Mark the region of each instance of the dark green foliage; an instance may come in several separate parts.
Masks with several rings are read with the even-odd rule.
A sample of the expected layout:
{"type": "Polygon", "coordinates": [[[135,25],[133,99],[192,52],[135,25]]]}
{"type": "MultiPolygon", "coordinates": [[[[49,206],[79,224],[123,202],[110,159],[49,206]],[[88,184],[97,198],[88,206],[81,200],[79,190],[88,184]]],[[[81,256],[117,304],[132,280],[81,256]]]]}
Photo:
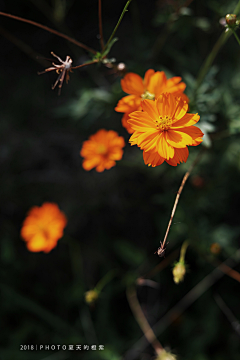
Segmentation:
{"type": "MultiPolygon", "coordinates": [[[[126,288],[139,277],[147,274],[162,261],[154,253],[163,239],[177,192],[183,177],[203,146],[191,147],[187,163],[172,167],[165,163],[156,169],[144,166],[141,150],[128,144],[129,135],[121,125],[121,114],[114,111],[117,101],[124,95],[120,86],[120,76],[104,65],[93,65],[71,72],[69,85],[63,84],[61,96],[50,89],[58,74],[36,75],[45,68],[36,59],[34,51],[47,58],[52,50],[63,59],[67,55],[72,56],[74,67],[89,60],[88,54],[83,50],[54,35],[27,24],[1,17],[1,66],[0,79],[1,105],[0,109],[1,167],[0,191],[1,201],[1,285],[2,295],[0,360],[75,360],[121,360],[142,336],[142,332],[133,316],[126,297],[126,288]],[[46,201],[56,202],[69,219],[64,236],[49,254],[29,252],[20,237],[21,225],[29,209],[46,201]],[[113,168],[102,173],[87,172],[82,169],[79,152],[83,142],[100,128],[116,130],[126,141],[123,159],[113,168]],[[105,351],[19,351],[21,345],[60,344],[105,345],[105,351]],[[95,304],[88,307],[84,299],[85,292],[95,287],[101,279],[114,269],[116,270],[106,283],[95,304]],[[30,50],[26,55],[23,43],[8,41],[8,32],[29,46],[30,50]]],[[[240,88],[239,45],[232,35],[223,46],[199,88],[196,88],[199,70],[224,29],[219,25],[219,18],[234,10],[237,2],[215,1],[194,1],[176,16],[176,10],[184,2],[144,1],[133,0],[116,34],[118,40],[107,56],[127,65],[127,70],[143,75],[149,68],[166,71],[168,76],[181,76],[187,85],[186,92],[190,99],[190,111],[199,113],[201,119],[199,125],[207,135],[205,139],[206,151],[187,182],[181,196],[169,235],[166,258],[177,250],[175,257],[163,270],[147,277],[156,283],[138,285],[138,298],[152,327],[196,285],[216,267],[216,259],[224,261],[239,249],[240,227],[240,103],[239,92],[240,88]],[[175,285],[172,278],[172,265],[179,256],[180,247],[187,238],[190,244],[186,254],[188,270],[183,283],[175,285]],[[210,254],[211,243],[218,243],[222,249],[219,255],[210,254]]],[[[215,301],[215,293],[219,294],[239,322],[240,318],[239,298],[240,288],[237,281],[225,275],[199,296],[196,301],[166,327],[158,338],[163,345],[171,347],[181,360],[238,360],[240,356],[239,335],[215,301]]],[[[65,33],[70,32],[81,42],[99,51],[97,1],[23,1],[9,0],[1,2],[1,10],[36,21],[65,33]]],[[[102,0],[103,30],[106,42],[117,22],[126,1],[102,0]]],[[[136,359],[152,359],[154,352],[151,346],[147,346],[136,359]]],[[[234,270],[240,271],[238,263],[234,270]]]]}

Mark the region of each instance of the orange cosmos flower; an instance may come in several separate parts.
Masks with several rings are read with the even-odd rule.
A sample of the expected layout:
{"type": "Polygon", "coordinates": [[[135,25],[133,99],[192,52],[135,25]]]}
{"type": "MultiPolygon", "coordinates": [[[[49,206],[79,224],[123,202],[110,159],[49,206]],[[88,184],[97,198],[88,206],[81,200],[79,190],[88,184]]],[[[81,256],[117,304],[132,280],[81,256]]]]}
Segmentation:
{"type": "Polygon", "coordinates": [[[51,203],[44,203],[41,207],[35,206],[31,208],[26,218],[23,223],[21,231],[21,236],[26,243],[28,250],[35,252],[43,251],[47,253],[53,249],[57,245],[57,241],[63,236],[63,230],[67,223],[67,219],[63,212],[60,211],[57,204],[51,203]]]}
{"type": "Polygon", "coordinates": [[[128,121],[134,131],[129,141],[133,145],[137,145],[144,150],[143,157],[145,163],[154,167],[160,165],[165,161],[170,165],[175,166],[181,162],[186,162],[189,155],[187,145],[195,146],[201,144],[203,133],[199,128],[193,125],[197,123],[200,118],[199,114],[187,114],[188,104],[180,97],[176,97],[169,93],[164,93],[158,97],[156,101],[147,100],[143,100],[141,104],[143,111],[136,111],[130,114],[130,119],[128,121]]]}
{"type": "Polygon", "coordinates": [[[138,75],[134,73],[129,73],[121,80],[121,84],[123,91],[131,95],[122,98],[118,103],[115,109],[117,112],[121,112],[125,113],[122,119],[122,125],[126,128],[129,133],[133,133],[131,126],[127,122],[130,113],[137,110],[141,110],[141,101],[145,99],[154,100],[161,94],[164,92],[172,93],[176,96],[182,96],[185,101],[189,102],[188,97],[182,92],[186,89],[186,84],[181,81],[181,77],[175,77],[168,79],[163,71],[160,72],[150,69],[145,73],[144,80],[138,75]]]}
{"type": "Polygon", "coordinates": [[[95,134],[90,136],[89,140],[85,141],[80,152],[80,155],[85,158],[82,165],[84,169],[88,171],[95,167],[96,167],[96,171],[101,172],[112,167],[116,165],[116,160],[121,160],[123,153],[122,149],[125,145],[124,137],[118,136],[117,132],[111,130],[109,131],[102,129],[95,134]]]}

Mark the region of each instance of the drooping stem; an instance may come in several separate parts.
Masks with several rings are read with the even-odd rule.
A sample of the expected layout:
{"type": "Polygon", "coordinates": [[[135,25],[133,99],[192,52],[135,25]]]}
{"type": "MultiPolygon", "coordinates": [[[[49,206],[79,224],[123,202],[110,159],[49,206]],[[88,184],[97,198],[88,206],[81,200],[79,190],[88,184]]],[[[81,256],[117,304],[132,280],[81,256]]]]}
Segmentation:
{"type": "Polygon", "coordinates": [[[124,15],[127,10],[128,7],[132,0],[128,0],[125,6],[119,19],[117,24],[114,29],[111,35],[103,49],[102,52],[103,53],[104,51],[108,46],[112,40],[122,20],[124,15]]]}
{"type": "Polygon", "coordinates": [[[101,0],[99,0],[98,3],[98,9],[99,25],[99,32],[100,38],[101,50],[105,49],[104,48],[103,32],[102,23],[102,13],[101,4],[101,0]]]}
{"type": "Polygon", "coordinates": [[[190,174],[195,166],[199,161],[203,153],[204,149],[198,154],[198,155],[195,160],[192,164],[189,169],[185,174],[182,181],[178,191],[177,194],[174,204],[169,222],[167,228],[162,245],[161,246],[163,249],[165,246],[166,242],[169,232],[172,222],[178,203],[181,193],[188,178],[190,174]]]}
{"type": "Polygon", "coordinates": [[[91,53],[96,54],[97,52],[91,48],[67,35],[66,35],[48,27],[31,20],[30,20],[20,17],[2,12],[0,12],[0,15],[14,19],[20,21],[27,23],[40,28],[44,30],[52,33],[69,41],[91,53]]]}
{"type": "Polygon", "coordinates": [[[163,347],[157,339],[145,316],[144,314],[137,298],[136,289],[133,287],[135,286],[131,286],[127,288],[127,298],[131,309],[133,313],[135,318],[143,332],[145,337],[148,341],[153,347],[157,355],[159,355],[163,351],[163,347]]]}

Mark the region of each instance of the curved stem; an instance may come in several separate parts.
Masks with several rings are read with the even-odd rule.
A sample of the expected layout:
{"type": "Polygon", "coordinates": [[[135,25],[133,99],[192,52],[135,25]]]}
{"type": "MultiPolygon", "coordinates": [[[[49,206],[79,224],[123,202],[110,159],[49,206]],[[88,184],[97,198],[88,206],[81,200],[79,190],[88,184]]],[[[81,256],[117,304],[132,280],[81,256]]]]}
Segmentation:
{"type": "Polygon", "coordinates": [[[144,334],[144,335],[148,341],[153,347],[157,355],[159,355],[163,351],[163,347],[157,339],[145,316],[143,312],[140,304],[137,298],[136,288],[135,290],[134,286],[129,286],[131,287],[128,287],[126,292],[127,294],[127,298],[131,309],[137,322],[142,330],[144,334]]]}
{"type": "Polygon", "coordinates": [[[47,31],[52,33],[67,40],[84,49],[91,53],[96,54],[97,52],[89,47],[74,39],[69,36],[68,36],[57,31],[48,27],[38,23],[31,20],[26,19],[16,16],[2,12],[0,12],[0,15],[14,19],[20,21],[27,23],[40,28],[47,31]]]}
{"type": "Polygon", "coordinates": [[[172,222],[177,206],[181,193],[186,182],[191,172],[195,166],[199,161],[205,149],[203,149],[198,155],[194,162],[192,164],[189,169],[184,176],[178,191],[177,194],[174,204],[169,222],[167,228],[163,242],[161,245],[162,249],[163,247],[164,249],[166,242],[169,232],[172,222]]]}

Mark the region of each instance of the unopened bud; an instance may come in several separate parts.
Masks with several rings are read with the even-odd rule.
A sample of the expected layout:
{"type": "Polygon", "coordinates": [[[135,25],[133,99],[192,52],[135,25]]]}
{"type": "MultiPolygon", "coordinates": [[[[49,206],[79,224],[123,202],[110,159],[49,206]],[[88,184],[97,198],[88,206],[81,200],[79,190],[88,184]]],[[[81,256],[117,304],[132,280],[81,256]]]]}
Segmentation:
{"type": "Polygon", "coordinates": [[[169,352],[164,349],[158,354],[158,355],[156,359],[157,360],[177,360],[177,359],[176,355],[174,355],[170,352],[169,352]]]}
{"type": "Polygon", "coordinates": [[[221,250],[221,248],[219,244],[217,243],[213,243],[212,245],[211,243],[210,251],[214,254],[219,254],[221,250]]]}
{"type": "Polygon", "coordinates": [[[225,18],[226,19],[226,23],[231,27],[236,25],[236,19],[237,21],[236,16],[235,14],[227,14],[225,18]]]}
{"type": "Polygon", "coordinates": [[[184,262],[183,262],[180,261],[175,264],[172,272],[173,274],[173,279],[176,284],[183,281],[186,271],[186,267],[184,262]]]}
{"type": "Polygon", "coordinates": [[[94,290],[90,290],[86,292],[85,295],[85,300],[88,305],[90,305],[94,303],[98,298],[99,294],[98,295],[98,291],[94,290]]]}

